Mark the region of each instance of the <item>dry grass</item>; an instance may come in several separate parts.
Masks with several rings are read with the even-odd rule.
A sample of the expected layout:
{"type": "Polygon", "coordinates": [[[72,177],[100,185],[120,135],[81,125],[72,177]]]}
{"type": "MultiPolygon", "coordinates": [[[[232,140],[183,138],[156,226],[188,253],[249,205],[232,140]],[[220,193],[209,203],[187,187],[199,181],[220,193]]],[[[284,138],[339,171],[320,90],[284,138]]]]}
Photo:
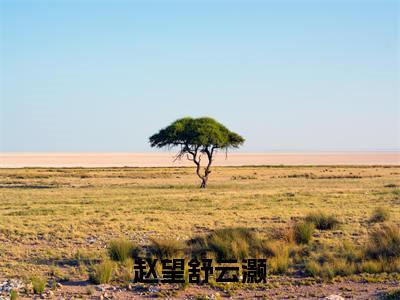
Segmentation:
{"type": "Polygon", "coordinates": [[[302,244],[308,244],[311,240],[313,232],[315,227],[313,223],[305,222],[299,222],[294,225],[293,231],[294,233],[294,238],[297,243],[302,244]]]}
{"type": "MultiPolygon", "coordinates": [[[[207,190],[199,190],[193,168],[172,168],[48,169],[0,169],[0,277],[30,277],[35,274],[48,274],[51,270],[58,278],[86,278],[81,264],[76,255],[78,251],[96,257],[103,253],[111,240],[122,237],[140,246],[150,245],[152,240],[188,240],[196,236],[206,236],[218,229],[238,226],[251,229],[265,240],[272,231],[290,227],[294,220],[301,220],[310,213],[320,210],[329,215],[335,215],[341,222],[340,228],[330,231],[319,231],[313,242],[333,243],[338,240],[348,240],[356,244],[362,244],[376,225],[368,221],[374,209],[380,206],[389,207],[392,223],[400,226],[400,181],[398,177],[400,167],[227,167],[214,169],[207,190]],[[302,176],[302,174],[314,174],[313,179],[302,176]],[[387,188],[388,183],[394,186],[387,188]]],[[[241,256],[252,249],[239,249],[234,245],[234,250],[241,256]]],[[[286,255],[276,265],[284,266],[286,255]]],[[[284,267],[277,268],[284,271],[284,267]]]]}
{"type": "Polygon", "coordinates": [[[101,263],[94,266],[93,267],[89,275],[89,280],[96,284],[102,284],[109,283],[112,279],[113,275],[115,271],[115,266],[113,262],[106,260],[101,263]]]}
{"type": "Polygon", "coordinates": [[[137,256],[138,252],[137,246],[133,243],[124,239],[119,239],[115,240],[112,240],[109,245],[108,248],[108,254],[111,259],[115,261],[124,262],[128,259],[137,256]]]}
{"type": "Polygon", "coordinates": [[[340,223],[335,216],[332,215],[321,211],[317,211],[319,212],[313,212],[307,215],[305,219],[308,222],[314,224],[317,229],[322,230],[331,230],[336,228],[339,224],[340,223]]]}
{"type": "Polygon", "coordinates": [[[395,225],[384,225],[382,228],[374,230],[370,235],[366,248],[366,256],[371,258],[378,259],[394,259],[400,257],[400,228],[395,225]]]}
{"type": "Polygon", "coordinates": [[[33,292],[36,294],[41,294],[44,292],[47,282],[47,281],[44,277],[38,276],[33,276],[31,280],[33,292]]]}
{"type": "Polygon", "coordinates": [[[390,210],[386,207],[377,207],[373,212],[373,213],[370,219],[370,222],[374,222],[375,223],[380,222],[384,222],[389,220],[390,218],[390,210]]]}

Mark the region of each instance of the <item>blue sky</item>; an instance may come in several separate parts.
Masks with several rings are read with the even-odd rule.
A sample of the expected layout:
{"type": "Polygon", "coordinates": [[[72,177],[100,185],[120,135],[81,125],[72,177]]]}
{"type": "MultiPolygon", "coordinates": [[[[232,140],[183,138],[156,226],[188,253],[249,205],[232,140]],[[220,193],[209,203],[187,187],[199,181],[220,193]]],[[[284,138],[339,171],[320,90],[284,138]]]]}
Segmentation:
{"type": "Polygon", "coordinates": [[[212,116],[247,139],[242,151],[355,151],[400,150],[399,50],[400,42],[400,2],[387,0],[241,1],[36,1],[0,0],[1,15],[0,66],[1,109],[0,122],[0,151],[121,151],[126,152],[149,151],[148,137],[177,118],[188,116],[212,116]]]}

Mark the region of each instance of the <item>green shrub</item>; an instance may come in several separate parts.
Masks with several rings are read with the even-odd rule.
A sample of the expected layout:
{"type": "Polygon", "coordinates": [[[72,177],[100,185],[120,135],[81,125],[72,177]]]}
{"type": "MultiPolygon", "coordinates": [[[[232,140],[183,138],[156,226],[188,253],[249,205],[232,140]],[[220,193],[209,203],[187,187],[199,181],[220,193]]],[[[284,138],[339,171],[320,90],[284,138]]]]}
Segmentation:
{"type": "Polygon", "coordinates": [[[370,217],[370,222],[374,222],[375,223],[380,222],[384,222],[389,220],[390,218],[390,211],[387,209],[389,208],[381,207],[377,207],[373,212],[371,218],[370,217]]]}
{"type": "Polygon", "coordinates": [[[96,284],[103,284],[108,283],[111,281],[114,271],[114,264],[112,261],[106,260],[99,264],[94,266],[90,273],[89,277],[90,281],[91,281],[96,284]]]}
{"type": "Polygon", "coordinates": [[[154,255],[161,259],[166,258],[177,258],[182,255],[180,253],[184,252],[185,246],[183,242],[179,240],[169,239],[151,239],[151,244],[149,249],[152,255],[154,255]]]}
{"type": "Polygon", "coordinates": [[[365,253],[366,257],[377,259],[394,259],[400,257],[400,230],[398,226],[394,225],[385,225],[379,229],[373,231],[369,236],[369,240],[367,246],[366,244],[365,253]]]}
{"type": "Polygon", "coordinates": [[[314,224],[317,229],[322,230],[331,230],[337,227],[338,226],[340,222],[334,216],[325,214],[321,211],[318,211],[320,212],[311,213],[307,215],[305,219],[306,221],[314,224]]]}
{"type": "Polygon", "coordinates": [[[293,230],[296,243],[301,244],[308,244],[310,241],[312,237],[314,230],[314,224],[307,222],[300,222],[295,224],[293,230]]]}
{"type": "Polygon", "coordinates": [[[134,257],[136,257],[138,253],[138,249],[135,245],[135,244],[130,241],[128,241],[124,239],[118,239],[120,240],[115,240],[111,241],[108,247],[108,254],[111,259],[115,261],[123,262],[129,258],[134,257]]]}
{"type": "Polygon", "coordinates": [[[31,281],[32,283],[32,287],[35,294],[41,294],[44,292],[47,282],[47,281],[45,278],[37,276],[33,277],[32,277],[31,281]]]}

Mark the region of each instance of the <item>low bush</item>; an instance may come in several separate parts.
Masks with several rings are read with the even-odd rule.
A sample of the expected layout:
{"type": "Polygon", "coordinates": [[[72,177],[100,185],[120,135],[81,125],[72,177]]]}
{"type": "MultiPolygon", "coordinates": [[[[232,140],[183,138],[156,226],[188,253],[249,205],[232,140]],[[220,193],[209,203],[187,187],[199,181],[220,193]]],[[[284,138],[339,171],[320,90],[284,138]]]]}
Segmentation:
{"type": "Polygon", "coordinates": [[[111,259],[115,261],[123,262],[129,258],[138,256],[138,249],[134,243],[130,241],[123,239],[118,239],[120,240],[115,240],[111,241],[108,247],[108,254],[111,259]]]}
{"type": "Polygon", "coordinates": [[[294,238],[297,244],[308,244],[311,240],[314,231],[315,225],[309,222],[299,222],[295,224],[293,228],[294,238]]]}
{"type": "Polygon", "coordinates": [[[33,291],[36,294],[41,294],[44,292],[47,282],[48,281],[44,278],[39,276],[36,276],[31,279],[31,280],[33,291]]]}
{"type": "Polygon", "coordinates": [[[331,215],[327,215],[327,214],[321,211],[318,212],[312,213],[311,213],[307,215],[305,219],[306,221],[314,224],[317,229],[322,230],[331,230],[336,228],[339,224],[340,223],[335,216],[331,215]]]}
{"type": "Polygon", "coordinates": [[[96,284],[102,284],[109,283],[111,280],[114,272],[114,268],[115,268],[114,264],[112,261],[106,260],[99,264],[94,266],[90,273],[89,277],[90,281],[91,281],[96,284]]]}
{"type": "Polygon", "coordinates": [[[377,207],[373,212],[371,218],[370,217],[370,222],[376,223],[379,222],[384,222],[389,220],[390,218],[390,212],[388,208],[384,207],[377,207]]]}

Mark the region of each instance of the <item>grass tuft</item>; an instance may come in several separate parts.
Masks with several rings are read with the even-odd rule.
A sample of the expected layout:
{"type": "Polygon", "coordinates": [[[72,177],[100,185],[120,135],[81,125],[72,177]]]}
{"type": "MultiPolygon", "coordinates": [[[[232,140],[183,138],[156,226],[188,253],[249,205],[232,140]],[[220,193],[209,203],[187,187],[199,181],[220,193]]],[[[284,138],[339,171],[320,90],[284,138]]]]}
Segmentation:
{"type": "Polygon", "coordinates": [[[299,222],[295,224],[293,228],[294,236],[296,243],[301,244],[307,244],[311,241],[312,237],[315,227],[313,223],[307,222],[299,222]]]}
{"type": "Polygon", "coordinates": [[[368,243],[366,247],[365,252],[366,257],[374,259],[392,259],[400,257],[400,228],[395,225],[385,225],[378,229],[377,229],[370,234],[368,243]]]}
{"type": "Polygon", "coordinates": [[[313,260],[309,260],[305,265],[305,270],[306,274],[307,274],[314,277],[318,277],[321,272],[321,268],[320,264],[313,260]]]}
{"type": "Polygon", "coordinates": [[[106,260],[99,264],[94,266],[93,270],[90,272],[89,276],[89,280],[94,283],[97,284],[103,284],[108,283],[111,281],[114,271],[114,264],[112,261],[106,260]]]}
{"type": "Polygon", "coordinates": [[[151,239],[151,244],[149,248],[150,253],[161,259],[166,258],[178,258],[184,252],[185,246],[183,242],[179,240],[171,239],[151,239]]]}
{"type": "Polygon", "coordinates": [[[384,207],[377,207],[373,212],[371,218],[370,217],[370,222],[376,223],[379,222],[384,222],[389,220],[390,218],[390,212],[388,208],[384,207]]]}
{"type": "Polygon", "coordinates": [[[316,212],[308,214],[305,219],[306,221],[314,224],[317,229],[322,230],[331,230],[336,228],[339,224],[340,223],[335,216],[329,215],[321,211],[316,212]]]}
{"type": "Polygon", "coordinates": [[[269,264],[271,271],[271,273],[278,274],[283,274],[287,273],[289,266],[289,247],[286,243],[278,241],[270,245],[271,249],[271,252],[275,255],[270,259],[269,260],[269,264]]]}
{"type": "Polygon", "coordinates": [[[47,280],[43,277],[37,276],[33,276],[31,280],[33,291],[35,294],[39,294],[39,295],[43,293],[45,289],[47,282],[47,280]]]}
{"type": "Polygon", "coordinates": [[[114,240],[110,242],[108,249],[108,254],[111,259],[115,261],[123,262],[132,257],[136,257],[138,253],[138,249],[134,243],[130,241],[124,239],[120,239],[118,240],[114,240]]]}
{"type": "Polygon", "coordinates": [[[247,258],[256,254],[260,249],[262,241],[258,237],[254,232],[247,228],[225,228],[216,230],[212,233],[206,237],[204,245],[207,245],[209,251],[213,252],[218,259],[230,259],[234,258],[239,259],[247,258]]]}
{"type": "Polygon", "coordinates": [[[373,260],[370,260],[362,262],[361,263],[359,267],[359,271],[361,272],[373,274],[380,273],[382,270],[382,263],[379,261],[373,260]]]}

